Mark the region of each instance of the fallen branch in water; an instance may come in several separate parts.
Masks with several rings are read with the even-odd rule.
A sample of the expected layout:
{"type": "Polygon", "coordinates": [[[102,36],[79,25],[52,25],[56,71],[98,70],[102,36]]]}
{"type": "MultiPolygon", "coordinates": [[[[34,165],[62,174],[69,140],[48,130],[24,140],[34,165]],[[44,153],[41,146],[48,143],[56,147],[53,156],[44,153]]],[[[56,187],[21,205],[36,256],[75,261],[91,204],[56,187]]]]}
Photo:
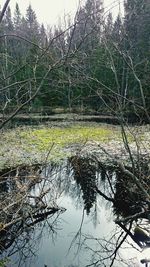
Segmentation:
{"type": "Polygon", "coordinates": [[[139,218],[145,218],[150,219],[147,217],[148,213],[147,211],[142,211],[140,212],[135,214],[124,218],[118,219],[115,220],[115,223],[124,223],[125,224],[129,222],[130,221],[135,220],[139,218]]]}
{"type": "Polygon", "coordinates": [[[95,187],[95,191],[105,199],[113,203],[114,203],[114,199],[109,197],[98,189],[99,188],[95,187]]]}

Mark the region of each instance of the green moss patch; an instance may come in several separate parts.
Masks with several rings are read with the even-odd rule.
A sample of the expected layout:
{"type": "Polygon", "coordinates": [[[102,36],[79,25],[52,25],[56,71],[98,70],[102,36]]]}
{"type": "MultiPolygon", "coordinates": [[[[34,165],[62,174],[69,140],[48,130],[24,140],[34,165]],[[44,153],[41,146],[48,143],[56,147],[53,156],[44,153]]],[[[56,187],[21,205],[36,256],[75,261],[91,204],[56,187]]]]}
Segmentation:
{"type": "Polygon", "coordinates": [[[77,143],[83,143],[90,140],[91,141],[99,141],[106,142],[112,138],[112,134],[114,133],[111,128],[95,127],[97,128],[85,127],[70,127],[68,128],[53,128],[33,129],[34,130],[29,129],[28,131],[21,132],[20,136],[30,145],[36,146],[38,150],[44,150],[48,149],[50,144],[54,144],[60,147],[61,148],[67,145],[77,143]]]}
{"type": "Polygon", "coordinates": [[[108,142],[113,138],[117,139],[121,137],[120,136],[118,129],[114,127],[110,126],[100,125],[102,126],[88,126],[74,125],[76,126],[60,127],[54,127],[50,128],[44,126],[39,128],[25,127],[19,127],[10,131],[5,132],[1,135],[0,146],[0,169],[8,167],[22,164],[26,164],[31,165],[37,163],[42,163],[48,160],[58,161],[68,156],[72,153],[70,147],[77,144],[84,144],[89,141],[108,142]]]}
{"type": "MultiPolygon", "coordinates": [[[[78,151],[82,149],[82,153],[90,154],[97,153],[96,155],[101,157],[106,155],[101,155],[101,147],[111,155],[115,155],[117,157],[125,159],[127,153],[125,144],[124,145],[120,127],[110,125],[85,122],[75,124],[65,121],[61,123],[50,124],[50,127],[44,125],[37,127],[19,127],[15,129],[1,132],[0,139],[0,170],[6,169],[11,167],[15,167],[19,165],[28,166],[35,164],[40,164],[47,163],[47,161],[59,162],[70,156],[74,155],[78,151]]],[[[143,126],[139,127],[126,127],[126,132],[131,151],[135,155],[139,149],[136,145],[140,146],[140,153],[150,153],[150,130],[149,126],[143,126]]]]}

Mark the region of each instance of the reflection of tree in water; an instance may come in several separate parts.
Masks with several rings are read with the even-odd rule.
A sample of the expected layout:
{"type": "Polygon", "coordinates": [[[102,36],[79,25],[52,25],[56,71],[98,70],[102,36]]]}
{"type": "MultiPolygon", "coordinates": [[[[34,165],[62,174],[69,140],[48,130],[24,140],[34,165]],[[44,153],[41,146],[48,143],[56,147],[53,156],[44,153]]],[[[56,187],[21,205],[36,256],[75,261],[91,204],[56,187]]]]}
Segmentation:
{"type": "MultiPolygon", "coordinates": [[[[108,166],[108,168],[103,165],[99,164],[99,169],[96,169],[98,165],[88,158],[76,157],[71,158],[71,164],[73,168],[75,180],[80,187],[83,193],[83,197],[86,211],[89,213],[92,206],[96,199],[96,195],[95,192],[113,204],[113,208],[114,214],[118,216],[115,221],[116,227],[115,231],[108,237],[101,238],[82,234],[80,228],[79,234],[83,238],[79,237],[79,242],[82,238],[82,246],[91,253],[91,260],[89,256],[89,266],[120,266],[115,262],[120,261],[126,265],[131,264],[131,266],[137,266],[138,262],[135,263],[134,259],[130,258],[130,264],[129,259],[124,260],[120,253],[124,251],[124,246],[130,250],[133,249],[142,251],[144,249],[150,247],[150,237],[144,233],[142,229],[144,229],[150,232],[149,225],[149,207],[145,196],[138,186],[132,178],[115,166],[108,166]],[[128,242],[130,236],[132,241],[128,242]],[[148,220],[143,221],[144,217],[148,220]]],[[[147,190],[150,185],[149,176],[149,169],[147,163],[141,161],[136,167],[135,174],[140,180],[143,187],[147,190]]],[[[141,262],[145,263],[147,261],[141,256],[141,262]]]]}
{"type": "Polygon", "coordinates": [[[116,214],[120,214],[124,216],[124,217],[135,214],[135,213],[140,212],[142,208],[142,204],[144,200],[144,197],[140,191],[139,193],[139,191],[136,184],[128,177],[122,173],[120,172],[116,172],[116,191],[114,199],[115,200],[114,205],[114,209],[116,213],[116,214]]]}
{"type": "MultiPolygon", "coordinates": [[[[38,169],[33,167],[25,168],[18,167],[16,170],[7,172],[7,173],[1,175],[0,192],[1,192],[0,197],[0,253],[2,256],[2,258],[11,256],[15,254],[19,253],[19,257],[15,258],[23,263],[24,263],[25,259],[34,255],[34,244],[38,243],[34,239],[34,235],[36,231],[36,226],[38,226],[38,231],[40,236],[42,236],[42,227],[48,226],[47,227],[51,233],[54,233],[55,228],[55,224],[59,215],[66,210],[58,207],[56,203],[56,198],[54,192],[52,191],[53,185],[53,175],[51,175],[51,179],[48,179],[46,175],[41,174],[38,169]]],[[[19,261],[17,266],[21,266],[19,261]]]]}
{"type": "MultiPolygon", "coordinates": [[[[142,211],[147,210],[150,208],[148,203],[149,203],[148,199],[145,198],[145,196],[136,183],[126,174],[125,174],[119,170],[116,170],[116,181],[115,188],[114,205],[114,209],[116,214],[120,214],[124,217],[133,215],[142,211]]],[[[148,192],[150,187],[150,181],[149,176],[150,172],[148,162],[142,161],[141,161],[139,166],[135,169],[135,173],[139,180],[143,188],[148,192]]]]}
{"type": "Polygon", "coordinates": [[[115,214],[125,216],[132,215],[136,213],[141,211],[142,208],[145,203],[145,199],[143,195],[139,190],[137,186],[131,179],[131,178],[126,175],[122,172],[116,168],[108,167],[107,168],[101,165],[98,170],[96,163],[95,165],[90,158],[86,157],[86,158],[75,156],[70,159],[71,166],[73,169],[73,176],[76,181],[77,185],[80,185],[80,189],[83,193],[82,196],[87,214],[89,214],[90,210],[95,202],[97,193],[102,193],[104,195],[112,200],[115,214]],[[100,190],[96,190],[97,187],[100,190]]]}
{"type": "MultiPolygon", "coordinates": [[[[60,216],[61,212],[54,215],[54,214],[50,217],[48,219],[44,219],[42,223],[40,223],[34,224],[34,227],[29,226],[20,227],[11,229],[11,234],[9,230],[9,232],[5,233],[5,241],[7,237],[7,243],[9,239],[8,248],[4,250],[1,254],[2,258],[9,258],[10,265],[9,263],[9,267],[16,266],[32,266],[32,261],[34,262],[35,259],[38,255],[42,239],[44,234],[49,235],[54,241],[57,236],[58,228],[58,223],[57,225],[59,214],[60,216]],[[30,264],[31,265],[26,265],[26,264],[30,264]]],[[[2,235],[1,237],[1,242],[2,240],[2,235]]],[[[2,242],[1,245],[2,247],[2,242]]]]}
{"type": "Polygon", "coordinates": [[[94,165],[93,166],[91,160],[87,158],[83,158],[75,156],[70,159],[71,165],[73,169],[74,177],[74,178],[76,181],[77,185],[80,185],[83,195],[82,196],[84,203],[84,207],[88,215],[90,212],[90,210],[95,202],[96,202],[96,193],[95,188],[97,183],[96,174],[96,169],[94,165]]]}
{"type": "MultiPolygon", "coordinates": [[[[92,209],[94,203],[100,203],[96,199],[96,194],[98,194],[114,207],[115,214],[119,216],[116,220],[116,228],[111,236],[102,238],[98,236],[94,237],[85,235],[84,236],[80,230],[78,234],[82,235],[82,244],[87,249],[93,253],[91,259],[91,265],[98,266],[107,266],[111,262],[115,267],[114,262],[117,258],[118,252],[128,236],[141,248],[149,245],[149,241],[139,241],[139,236],[141,239],[141,234],[134,235],[134,229],[136,229],[139,217],[133,217],[127,218],[128,215],[133,216],[143,208],[146,208],[144,196],[140,193],[136,185],[129,178],[116,168],[106,168],[92,159],[75,156],[69,160],[69,164],[66,162],[60,166],[55,166],[51,165],[47,166],[39,177],[35,177],[35,174],[26,172],[12,173],[2,178],[0,186],[1,194],[1,217],[0,226],[3,228],[3,222],[6,224],[19,217],[21,220],[17,221],[9,227],[1,230],[1,236],[0,240],[1,246],[1,252],[5,255],[4,251],[7,247],[10,255],[17,251],[22,251],[22,263],[25,255],[29,256],[30,252],[34,251],[34,233],[36,233],[36,226],[42,221],[41,226],[45,227],[48,216],[57,217],[58,207],[53,210],[52,206],[48,206],[49,200],[55,201],[57,197],[64,193],[78,200],[81,192],[84,203],[84,208],[87,214],[91,212],[96,214],[97,210],[92,209]],[[90,244],[91,241],[96,244],[98,250],[94,250],[94,246],[90,244]],[[21,198],[21,203],[16,201],[21,198]],[[4,203],[6,207],[2,210],[4,203]],[[9,207],[10,203],[14,204],[9,207]],[[7,199],[3,197],[7,195],[7,199]],[[28,173],[30,177],[28,180],[28,173]]],[[[50,231],[54,229],[48,220],[50,231]]],[[[38,236],[42,236],[42,228],[40,226],[41,232],[38,236]]]]}

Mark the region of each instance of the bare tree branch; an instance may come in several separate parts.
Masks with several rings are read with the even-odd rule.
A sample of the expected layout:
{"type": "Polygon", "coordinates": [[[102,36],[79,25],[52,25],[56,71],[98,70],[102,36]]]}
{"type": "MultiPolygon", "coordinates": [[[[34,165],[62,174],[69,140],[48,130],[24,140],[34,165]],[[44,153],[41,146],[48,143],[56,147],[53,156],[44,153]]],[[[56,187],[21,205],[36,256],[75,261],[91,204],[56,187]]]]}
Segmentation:
{"type": "Polygon", "coordinates": [[[3,7],[1,12],[0,13],[0,23],[1,23],[6,11],[7,7],[9,4],[10,0],[6,0],[3,7]]]}

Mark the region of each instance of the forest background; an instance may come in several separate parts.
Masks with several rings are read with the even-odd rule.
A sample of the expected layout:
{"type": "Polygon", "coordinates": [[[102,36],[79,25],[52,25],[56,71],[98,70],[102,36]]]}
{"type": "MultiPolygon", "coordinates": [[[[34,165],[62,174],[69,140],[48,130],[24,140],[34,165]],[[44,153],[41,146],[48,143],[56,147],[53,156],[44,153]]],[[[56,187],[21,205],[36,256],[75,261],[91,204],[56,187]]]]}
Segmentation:
{"type": "Polygon", "coordinates": [[[98,0],[93,1],[86,0],[84,5],[79,6],[73,21],[69,15],[52,28],[45,29],[44,25],[39,23],[35,13],[30,4],[24,17],[17,3],[13,16],[10,7],[7,8],[0,26],[0,109],[2,126],[18,113],[38,113],[46,115],[52,114],[54,109],[62,110],[66,112],[76,112],[89,113],[130,117],[135,116],[139,118],[145,118],[149,119],[150,105],[149,75],[150,65],[149,61],[150,47],[150,30],[149,26],[150,20],[150,2],[145,0],[128,0],[124,1],[124,18],[120,14],[114,19],[111,13],[105,12],[102,1],[98,0]]]}

